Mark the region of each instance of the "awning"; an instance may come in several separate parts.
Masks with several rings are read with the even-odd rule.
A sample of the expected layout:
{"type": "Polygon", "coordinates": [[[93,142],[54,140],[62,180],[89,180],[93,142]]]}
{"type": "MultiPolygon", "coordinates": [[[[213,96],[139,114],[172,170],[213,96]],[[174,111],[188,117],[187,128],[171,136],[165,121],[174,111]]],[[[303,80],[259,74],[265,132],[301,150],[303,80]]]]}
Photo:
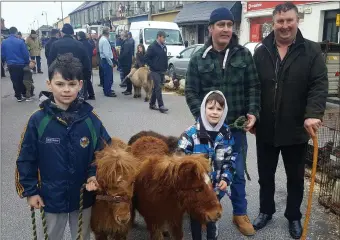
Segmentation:
{"type": "Polygon", "coordinates": [[[184,4],[183,9],[179,12],[174,21],[176,23],[180,25],[188,24],[192,23],[199,24],[205,23],[206,25],[209,21],[210,15],[212,11],[218,8],[223,7],[230,9],[234,16],[235,21],[241,21],[241,18],[242,6],[240,2],[233,1],[235,2],[204,2],[196,3],[184,4]]]}

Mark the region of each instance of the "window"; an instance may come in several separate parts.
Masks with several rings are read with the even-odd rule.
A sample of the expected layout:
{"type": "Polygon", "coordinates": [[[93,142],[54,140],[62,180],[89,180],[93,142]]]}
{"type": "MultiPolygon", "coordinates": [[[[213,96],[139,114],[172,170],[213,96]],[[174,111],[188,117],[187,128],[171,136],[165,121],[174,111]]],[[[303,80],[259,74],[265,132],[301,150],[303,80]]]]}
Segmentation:
{"type": "Polygon", "coordinates": [[[182,58],[190,58],[190,57],[193,52],[195,48],[191,47],[193,48],[189,48],[185,50],[181,53],[182,58]]]}
{"type": "Polygon", "coordinates": [[[339,10],[332,10],[330,11],[325,11],[325,15],[323,33],[323,41],[326,40],[328,40],[332,42],[338,42],[338,33],[340,29],[340,27],[337,27],[336,24],[336,14],[339,13],[339,10]]]}
{"type": "Polygon", "coordinates": [[[159,31],[165,31],[165,32],[167,35],[165,42],[166,42],[166,45],[175,45],[179,46],[183,45],[183,41],[179,30],[169,29],[165,29],[149,28],[145,28],[144,31],[145,42],[146,44],[150,44],[156,39],[158,30],[159,31]]]}
{"type": "Polygon", "coordinates": [[[163,1],[158,2],[160,3],[160,9],[165,9],[165,2],[163,1]]]}

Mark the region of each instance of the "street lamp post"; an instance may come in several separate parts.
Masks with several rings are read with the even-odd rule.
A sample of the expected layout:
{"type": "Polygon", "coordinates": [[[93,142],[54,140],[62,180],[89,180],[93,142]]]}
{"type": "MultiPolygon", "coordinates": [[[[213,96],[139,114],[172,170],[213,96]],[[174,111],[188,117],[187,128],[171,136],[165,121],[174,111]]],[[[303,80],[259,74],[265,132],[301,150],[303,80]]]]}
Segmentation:
{"type": "Polygon", "coordinates": [[[62,21],[64,25],[64,23],[63,10],[62,1],[61,3],[61,7],[62,21]]]}
{"type": "Polygon", "coordinates": [[[42,15],[41,13],[42,17],[45,13],[47,28],[48,26],[47,12],[46,11],[42,11],[42,15]]]}

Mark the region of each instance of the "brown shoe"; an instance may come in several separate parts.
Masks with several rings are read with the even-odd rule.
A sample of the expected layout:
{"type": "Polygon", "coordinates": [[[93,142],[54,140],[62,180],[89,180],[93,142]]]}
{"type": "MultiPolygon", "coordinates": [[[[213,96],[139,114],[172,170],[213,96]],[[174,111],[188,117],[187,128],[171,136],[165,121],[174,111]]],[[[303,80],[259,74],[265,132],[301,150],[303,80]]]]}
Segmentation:
{"type": "Polygon", "coordinates": [[[255,235],[256,232],[247,215],[237,216],[234,215],[233,218],[233,222],[237,227],[240,232],[244,235],[247,236],[251,236],[255,235]]]}

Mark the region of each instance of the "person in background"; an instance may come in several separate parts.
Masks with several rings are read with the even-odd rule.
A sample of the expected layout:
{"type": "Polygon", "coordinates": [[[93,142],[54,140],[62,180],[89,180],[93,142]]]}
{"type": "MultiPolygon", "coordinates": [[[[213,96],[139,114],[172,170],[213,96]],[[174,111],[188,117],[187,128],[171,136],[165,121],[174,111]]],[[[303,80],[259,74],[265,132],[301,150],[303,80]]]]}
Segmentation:
{"type": "Polygon", "coordinates": [[[86,79],[83,80],[86,81],[86,85],[85,83],[86,88],[84,88],[85,93],[85,100],[89,99],[90,100],[95,100],[95,95],[93,87],[91,80],[92,74],[92,56],[94,48],[91,44],[87,38],[85,33],[83,31],[79,31],[81,32],[78,32],[78,36],[79,40],[84,46],[87,51],[88,56],[90,61],[90,67],[91,73],[90,78],[86,79]]]}
{"type": "Polygon", "coordinates": [[[327,68],[319,44],[304,38],[298,27],[299,21],[298,8],[290,1],[276,6],[272,14],[273,24],[273,31],[263,40],[261,45],[255,51],[254,58],[261,84],[261,109],[258,122],[255,126],[256,133],[257,159],[260,190],[260,205],[259,214],[253,223],[256,230],[264,228],[271,219],[276,210],[274,198],[275,192],[275,175],[280,153],[281,153],[287,178],[287,196],[286,207],[284,215],[288,219],[289,233],[293,239],[300,239],[303,230],[301,223],[302,215],[300,209],[304,194],[304,184],[305,162],[309,138],[314,135],[320,126],[326,107],[328,92],[328,77],[327,68]]]}
{"type": "Polygon", "coordinates": [[[105,96],[108,97],[117,97],[117,96],[113,90],[111,89],[113,84],[113,68],[115,67],[113,63],[113,55],[112,51],[111,46],[108,39],[109,37],[109,29],[108,27],[104,27],[102,31],[102,33],[101,37],[99,41],[99,52],[101,60],[101,64],[103,71],[103,91],[105,96]]]}
{"type": "MultiPolygon", "coordinates": [[[[118,59],[121,70],[123,73],[123,79],[130,73],[132,65],[133,50],[132,41],[128,38],[128,34],[127,31],[123,31],[122,34],[122,38],[123,40],[120,52],[119,59],[118,59]]],[[[126,86],[127,86],[126,90],[122,92],[122,94],[127,95],[131,95],[132,93],[132,83],[129,77],[126,81],[126,86]]]]}
{"type": "Polygon", "coordinates": [[[22,37],[22,33],[20,32],[18,32],[17,37],[25,42],[25,41],[22,37]]]}
{"type": "Polygon", "coordinates": [[[96,43],[96,47],[94,51],[94,53],[96,57],[97,63],[99,67],[97,68],[99,68],[99,72],[100,84],[98,84],[99,87],[103,87],[104,83],[104,74],[103,69],[101,64],[101,60],[99,50],[99,42],[102,35],[101,34],[98,38],[97,42],[96,43]]]}
{"type": "MultiPolygon", "coordinates": [[[[81,61],[83,69],[83,75],[84,79],[91,79],[91,75],[90,60],[86,49],[83,44],[73,38],[74,32],[73,28],[69,23],[64,24],[61,32],[62,38],[52,44],[48,60],[48,66],[50,66],[52,62],[56,59],[59,54],[72,53],[74,57],[78,58],[81,61]]],[[[82,91],[80,91],[81,96],[84,100],[87,94],[86,87],[83,87],[82,91]]],[[[85,83],[86,85],[86,80],[85,83]]]]}
{"type": "MultiPolygon", "coordinates": [[[[4,68],[5,64],[5,60],[1,55],[1,78],[4,77],[6,77],[5,70],[5,66],[4,68]]],[[[2,35],[1,36],[1,45],[4,39],[2,35]]]]}
{"type": "Polygon", "coordinates": [[[29,102],[30,101],[32,101],[31,97],[34,96],[33,74],[33,70],[36,64],[34,60],[30,60],[30,61],[29,65],[25,66],[23,70],[24,70],[23,84],[24,84],[26,91],[26,95],[25,93],[26,98],[25,100],[29,102]]]}
{"type": "Polygon", "coordinates": [[[30,60],[29,53],[26,45],[21,39],[17,38],[18,29],[12,26],[9,30],[10,36],[2,42],[1,49],[1,59],[7,63],[8,68],[13,87],[17,101],[20,102],[24,101],[26,92],[25,87],[23,83],[24,69],[23,71],[24,66],[28,65],[30,60]]]}
{"type": "Polygon", "coordinates": [[[135,53],[135,40],[134,40],[131,32],[128,32],[128,38],[131,43],[133,50],[132,54],[134,57],[135,53]]]}
{"type": "Polygon", "coordinates": [[[144,66],[145,64],[145,48],[143,44],[139,44],[137,47],[136,62],[134,66],[134,68],[138,69],[139,68],[144,66]]]}
{"type": "Polygon", "coordinates": [[[154,85],[151,98],[150,100],[149,107],[152,110],[158,110],[162,113],[166,113],[169,109],[165,108],[162,96],[162,88],[161,86],[164,81],[164,75],[167,70],[168,66],[167,48],[165,44],[166,33],[163,31],[159,31],[156,36],[157,38],[153,43],[149,45],[145,56],[145,60],[149,67],[151,72],[149,76],[153,79],[154,85]],[[156,100],[158,104],[158,109],[156,104],[156,100]]]}
{"type": "Polygon", "coordinates": [[[47,43],[46,42],[45,49],[45,56],[47,60],[49,57],[49,55],[52,44],[60,38],[60,33],[59,29],[52,29],[50,35],[51,36],[47,43]]]}
{"type": "Polygon", "coordinates": [[[184,41],[185,48],[187,48],[189,44],[187,40],[184,41]]]}
{"type": "Polygon", "coordinates": [[[37,34],[36,35],[36,31],[32,30],[31,29],[31,34],[27,37],[26,42],[27,45],[30,53],[31,59],[36,61],[37,65],[37,68],[34,69],[34,73],[38,73],[42,74],[43,73],[41,70],[41,52],[42,46],[37,34]]]}

